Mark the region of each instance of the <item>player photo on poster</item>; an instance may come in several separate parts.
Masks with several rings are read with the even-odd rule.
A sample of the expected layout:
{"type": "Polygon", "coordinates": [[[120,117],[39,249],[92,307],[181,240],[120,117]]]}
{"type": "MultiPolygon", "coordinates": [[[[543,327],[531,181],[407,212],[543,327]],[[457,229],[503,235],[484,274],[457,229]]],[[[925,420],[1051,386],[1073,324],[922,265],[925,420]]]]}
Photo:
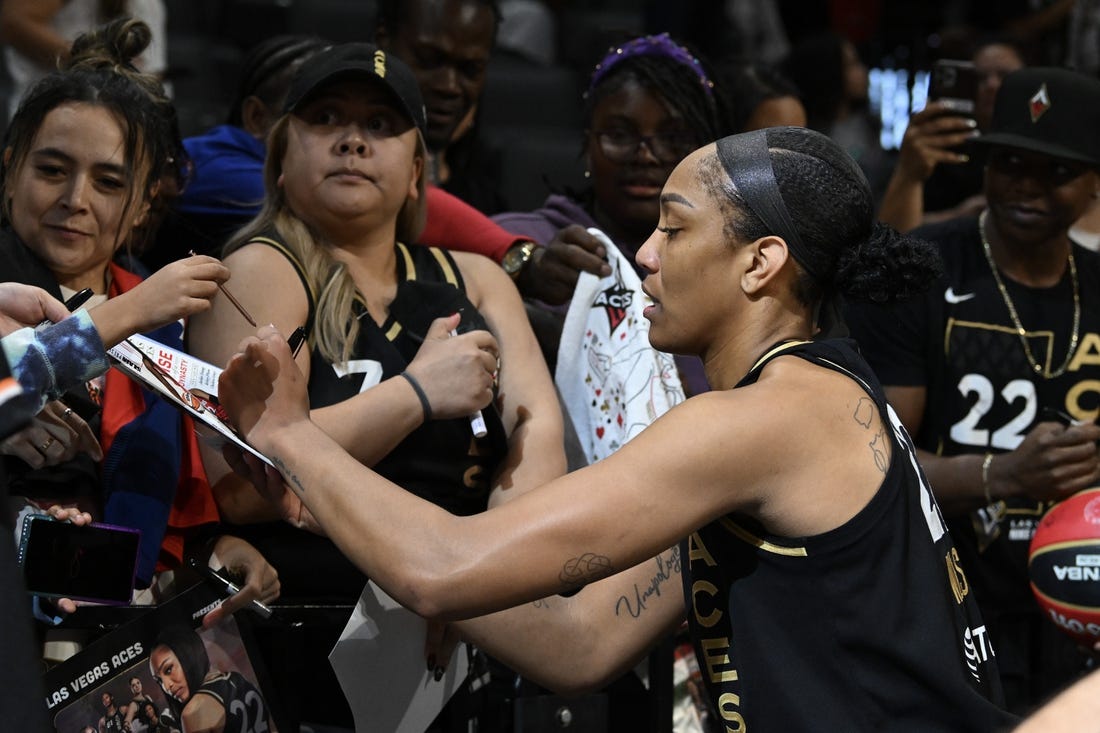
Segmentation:
{"type": "Polygon", "coordinates": [[[201,629],[201,619],[219,600],[214,590],[200,584],[90,644],[84,650],[45,674],[46,702],[54,729],[59,733],[187,733],[189,729],[230,733],[278,733],[277,717],[269,705],[264,672],[254,660],[247,631],[232,616],[213,629],[201,629]]]}

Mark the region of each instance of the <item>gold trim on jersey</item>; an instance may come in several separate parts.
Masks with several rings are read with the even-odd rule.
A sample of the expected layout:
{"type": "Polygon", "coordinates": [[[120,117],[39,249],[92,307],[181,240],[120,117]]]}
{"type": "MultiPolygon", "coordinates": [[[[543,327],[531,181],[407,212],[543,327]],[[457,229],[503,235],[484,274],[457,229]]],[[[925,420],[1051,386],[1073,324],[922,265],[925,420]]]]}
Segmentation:
{"type": "Polygon", "coordinates": [[[946,356],[950,354],[949,345],[952,331],[955,326],[980,330],[1000,332],[1016,338],[1022,337],[1028,339],[1043,340],[1045,344],[1045,350],[1046,368],[1049,368],[1050,362],[1053,357],[1053,349],[1055,336],[1052,330],[1025,330],[1024,334],[1020,334],[1018,330],[1011,326],[1007,325],[970,321],[948,317],[944,333],[943,352],[946,356]]]}
{"type": "Polygon", "coordinates": [[[442,271],[447,282],[457,288],[459,286],[458,282],[458,278],[454,268],[451,263],[440,249],[433,247],[429,247],[429,250],[436,260],[442,271]]]}
{"type": "Polygon", "coordinates": [[[416,268],[411,253],[405,244],[396,241],[396,246],[399,252],[402,256],[405,264],[405,279],[410,281],[417,279],[416,268]]]}
{"type": "Polygon", "coordinates": [[[792,340],[781,343],[768,351],[757,360],[749,371],[750,373],[757,368],[764,362],[777,353],[803,344],[812,343],[806,340],[792,340]]]}
{"type": "Polygon", "coordinates": [[[808,557],[808,552],[805,547],[788,547],[772,543],[756,536],[743,528],[726,516],[719,520],[722,526],[735,536],[749,544],[770,553],[784,556],[797,557],[808,557]]]}

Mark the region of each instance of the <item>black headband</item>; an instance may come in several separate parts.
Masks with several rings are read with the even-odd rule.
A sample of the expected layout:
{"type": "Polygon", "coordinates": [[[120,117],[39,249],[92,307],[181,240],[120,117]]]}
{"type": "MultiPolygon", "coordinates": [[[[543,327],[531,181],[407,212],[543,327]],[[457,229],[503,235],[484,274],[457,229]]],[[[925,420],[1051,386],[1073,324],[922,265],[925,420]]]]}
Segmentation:
{"type": "Polygon", "coordinates": [[[761,220],[769,232],[784,239],[795,260],[815,279],[820,279],[820,274],[811,263],[811,258],[800,238],[779,190],[769,153],[765,129],[720,138],[716,143],[718,157],[727,174],[742,198],[755,215],[761,220]]]}

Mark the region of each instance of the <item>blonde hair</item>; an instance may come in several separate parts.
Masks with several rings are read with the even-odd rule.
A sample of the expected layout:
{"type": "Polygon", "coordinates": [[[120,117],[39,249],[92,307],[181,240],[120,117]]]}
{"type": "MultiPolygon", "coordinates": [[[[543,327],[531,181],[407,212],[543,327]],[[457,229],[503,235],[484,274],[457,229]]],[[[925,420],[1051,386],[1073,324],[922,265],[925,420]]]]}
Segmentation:
{"type": "MultiPolygon", "coordinates": [[[[314,308],[314,326],[309,336],[310,343],[331,363],[342,363],[349,359],[359,333],[359,321],[355,312],[356,287],[345,265],[332,256],[332,247],[291,210],[278,180],[282,172],[282,162],[288,146],[290,114],[284,114],[273,126],[267,138],[267,157],[264,168],[265,198],[262,209],[255,219],[234,235],[224,248],[224,257],[255,239],[274,230],[300,266],[308,285],[308,296],[314,308]]],[[[423,165],[417,180],[418,198],[407,198],[396,216],[395,234],[396,240],[414,244],[422,231],[426,215],[426,174],[423,165]]],[[[417,130],[415,156],[426,162],[426,147],[422,134],[417,130]]]]}

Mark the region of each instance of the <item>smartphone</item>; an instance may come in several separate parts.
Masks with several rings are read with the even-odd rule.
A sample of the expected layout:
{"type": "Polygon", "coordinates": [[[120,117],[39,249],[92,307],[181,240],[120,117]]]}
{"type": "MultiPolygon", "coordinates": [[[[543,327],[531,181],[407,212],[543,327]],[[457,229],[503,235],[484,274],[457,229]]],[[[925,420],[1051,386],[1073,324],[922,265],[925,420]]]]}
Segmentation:
{"type": "Polygon", "coordinates": [[[960,114],[973,115],[975,108],[975,102],[978,85],[978,78],[973,62],[953,59],[942,59],[935,62],[932,69],[928,95],[929,100],[941,102],[949,109],[960,114]]]}
{"type": "Polygon", "coordinates": [[[18,555],[26,587],[31,594],[52,598],[64,598],[116,605],[129,604],[133,593],[140,535],[140,530],[112,525],[94,523],[80,526],[68,522],[56,521],[45,515],[27,515],[24,520],[18,555]]]}

